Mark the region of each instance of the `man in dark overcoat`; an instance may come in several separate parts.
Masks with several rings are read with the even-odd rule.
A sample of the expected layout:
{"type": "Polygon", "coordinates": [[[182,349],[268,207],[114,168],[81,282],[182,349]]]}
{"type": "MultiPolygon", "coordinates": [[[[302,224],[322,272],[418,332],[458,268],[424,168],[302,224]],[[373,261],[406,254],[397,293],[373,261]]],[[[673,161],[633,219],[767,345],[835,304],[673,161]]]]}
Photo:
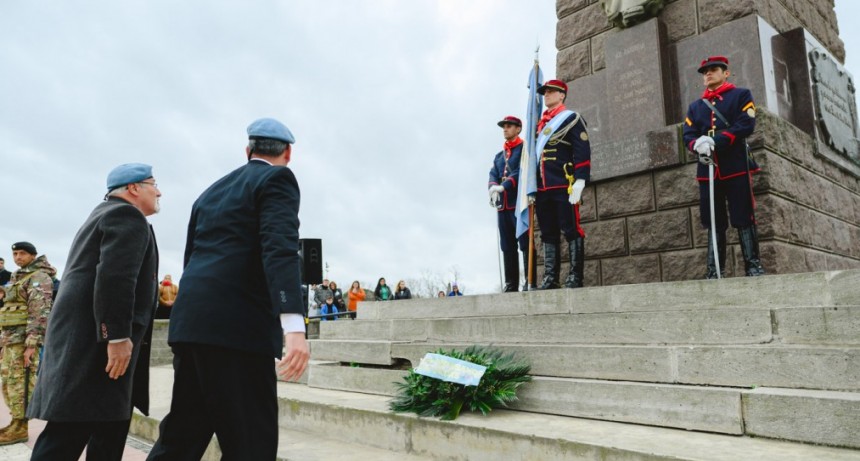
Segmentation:
{"type": "Polygon", "coordinates": [[[35,444],[31,460],[77,460],[86,446],[88,460],[121,460],[133,406],[148,414],[149,353],[151,330],[157,299],[158,254],[154,235],[146,217],[158,212],[160,192],[152,176],[152,167],[144,164],[125,164],[116,168],[108,175],[106,200],[95,208],[74,238],[64,273],[63,288],[55,301],[48,324],[39,378],[27,416],[48,421],[35,444]]]}
{"type": "Polygon", "coordinates": [[[277,457],[278,434],[278,405],[276,391],[276,368],[284,379],[298,379],[305,370],[309,356],[305,330],[299,249],[299,189],[295,174],[287,167],[295,140],[289,129],[277,120],[266,118],[253,122],[248,128],[249,143],[246,149],[248,162],[215,182],[194,202],[189,223],[181,288],[171,314],[168,341],[174,352],[174,383],[170,412],[161,423],[159,437],[147,460],[200,460],[214,432],[225,460],[273,460],[277,457]]]}

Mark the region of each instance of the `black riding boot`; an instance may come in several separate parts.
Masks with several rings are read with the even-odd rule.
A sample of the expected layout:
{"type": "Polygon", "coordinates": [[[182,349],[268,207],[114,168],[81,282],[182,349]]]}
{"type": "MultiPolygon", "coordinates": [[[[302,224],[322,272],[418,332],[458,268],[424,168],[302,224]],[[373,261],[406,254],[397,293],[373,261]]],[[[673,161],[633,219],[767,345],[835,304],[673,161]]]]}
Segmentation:
{"type": "Polygon", "coordinates": [[[544,242],[543,244],[544,252],[544,277],[541,284],[538,288],[539,290],[554,289],[560,288],[559,283],[560,261],[559,243],[552,244],[544,242]]]}
{"type": "Polygon", "coordinates": [[[512,251],[503,252],[504,274],[504,278],[505,280],[503,292],[518,292],[519,273],[518,252],[514,250],[512,251]]]}
{"type": "MultiPolygon", "coordinates": [[[[708,233],[707,262],[707,272],[705,276],[706,279],[718,279],[717,274],[713,249],[712,233],[709,229],[708,233]]],[[[725,231],[717,231],[717,243],[720,267],[720,277],[725,277],[726,268],[725,264],[726,258],[726,238],[725,231]]]]}
{"type": "Polygon", "coordinates": [[[583,274],[584,266],[584,238],[578,237],[569,242],[570,271],[565,283],[565,288],[578,288],[583,286],[584,278],[583,274]]]}
{"type": "Polygon", "coordinates": [[[738,232],[741,249],[745,265],[745,276],[757,276],[766,275],[762,266],[760,258],[757,231],[755,224],[744,228],[739,228],[738,232]]]}

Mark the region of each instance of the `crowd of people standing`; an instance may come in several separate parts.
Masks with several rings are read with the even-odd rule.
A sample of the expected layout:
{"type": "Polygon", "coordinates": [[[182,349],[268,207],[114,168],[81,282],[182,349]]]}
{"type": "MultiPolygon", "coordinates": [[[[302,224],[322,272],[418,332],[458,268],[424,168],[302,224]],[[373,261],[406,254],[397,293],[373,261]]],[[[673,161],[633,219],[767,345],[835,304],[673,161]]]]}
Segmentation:
{"type": "MultiPolygon", "coordinates": [[[[388,301],[413,299],[413,295],[405,280],[399,280],[394,287],[388,285],[385,277],[380,277],[373,291],[363,288],[358,280],[352,282],[345,296],[335,281],[324,279],[321,284],[309,286],[309,295],[308,312],[309,318],[318,318],[323,321],[334,320],[341,318],[354,318],[358,303],[362,301],[388,301]]],[[[437,297],[462,296],[456,282],[451,285],[451,291],[447,293],[443,289],[438,292],[437,297]]]]}

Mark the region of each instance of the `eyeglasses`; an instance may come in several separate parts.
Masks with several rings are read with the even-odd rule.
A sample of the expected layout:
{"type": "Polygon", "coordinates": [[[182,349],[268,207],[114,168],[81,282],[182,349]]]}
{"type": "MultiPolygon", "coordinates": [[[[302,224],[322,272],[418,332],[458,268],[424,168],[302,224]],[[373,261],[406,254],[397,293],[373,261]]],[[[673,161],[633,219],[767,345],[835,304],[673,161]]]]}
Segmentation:
{"type": "Polygon", "coordinates": [[[143,184],[150,185],[157,189],[158,187],[157,183],[155,182],[140,182],[136,184],[143,184]]]}

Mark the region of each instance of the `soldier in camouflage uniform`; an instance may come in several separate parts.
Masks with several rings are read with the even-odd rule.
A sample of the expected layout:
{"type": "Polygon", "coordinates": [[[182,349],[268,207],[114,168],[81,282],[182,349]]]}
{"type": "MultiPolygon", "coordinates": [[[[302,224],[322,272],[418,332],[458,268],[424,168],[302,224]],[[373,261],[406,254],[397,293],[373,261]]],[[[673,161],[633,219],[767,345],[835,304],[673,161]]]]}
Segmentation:
{"type": "Polygon", "coordinates": [[[15,272],[6,286],[6,294],[3,306],[0,310],[0,375],[3,396],[12,416],[10,425],[0,430],[0,445],[28,441],[28,424],[25,414],[26,406],[35,384],[39,358],[39,349],[42,345],[48,317],[52,304],[52,278],[56,273],[56,269],[50,265],[44,255],[37,257],[36,247],[28,242],[19,242],[12,245],[13,257],[20,269],[15,272]]]}

